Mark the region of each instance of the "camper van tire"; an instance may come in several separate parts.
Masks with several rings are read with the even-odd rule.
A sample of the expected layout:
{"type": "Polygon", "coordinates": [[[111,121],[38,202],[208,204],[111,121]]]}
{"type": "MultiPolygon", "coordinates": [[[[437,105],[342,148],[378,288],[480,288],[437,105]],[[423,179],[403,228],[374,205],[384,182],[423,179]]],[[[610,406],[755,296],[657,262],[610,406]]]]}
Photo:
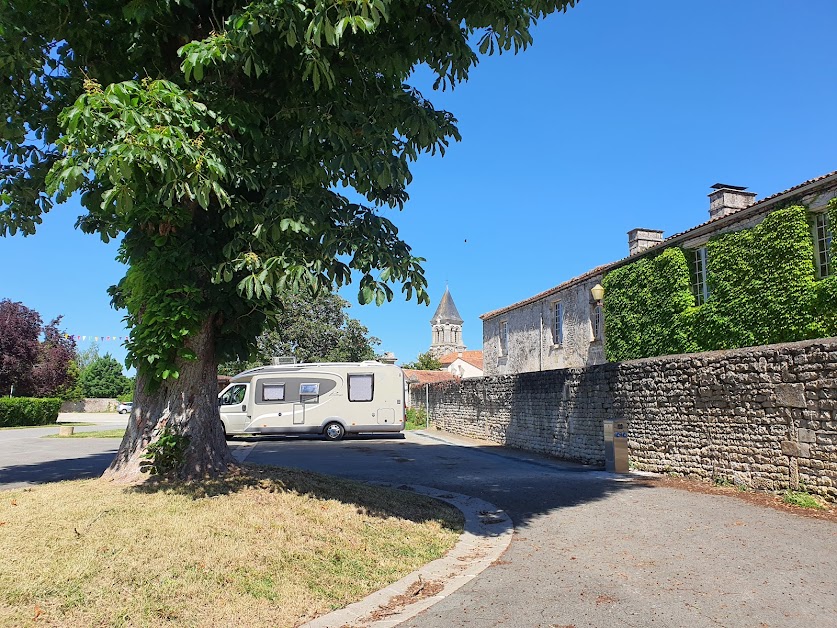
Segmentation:
{"type": "Polygon", "coordinates": [[[344,436],[345,432],[345,428],[341,424],[337,422],[329,422],[325,427],[323,432],[326,438],[331,441],[337,441],[341,440],[344,436]]]}
{"type": "Polygon", "coordinates": [[[226,425],[225,425],[223,421],[221,421],[222,432],[223,431],[224,432],[225,440],[232,440],[233,437],[227,431],[226,425]]]}

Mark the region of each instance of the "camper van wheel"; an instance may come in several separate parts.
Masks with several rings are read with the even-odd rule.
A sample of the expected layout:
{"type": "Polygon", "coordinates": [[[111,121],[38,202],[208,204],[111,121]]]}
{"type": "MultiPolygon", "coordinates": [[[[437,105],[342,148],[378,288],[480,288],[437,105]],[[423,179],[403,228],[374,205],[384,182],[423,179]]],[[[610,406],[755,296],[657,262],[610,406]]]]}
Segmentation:
{"type": "Polygon", "coordinates": [[[221,425],[223,433],[224,431],[225,440],[231,440],[232,436],[231,435],[227,433],[227,430],[225,425],[222,420],[221,425]]]}
{"type": "Polygon", "coordinates": [[[333,441],[338,441],[342,439],[345,433],[345,429],[340,423],[336,422],[330,422],[325,426],[324,430],[324,434],[327,439],[333,441]]]}

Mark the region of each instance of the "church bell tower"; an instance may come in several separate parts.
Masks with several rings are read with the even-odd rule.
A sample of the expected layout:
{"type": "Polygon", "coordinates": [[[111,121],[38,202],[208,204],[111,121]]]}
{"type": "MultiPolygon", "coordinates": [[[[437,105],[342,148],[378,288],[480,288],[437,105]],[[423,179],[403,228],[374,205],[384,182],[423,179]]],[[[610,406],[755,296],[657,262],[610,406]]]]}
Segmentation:
{"type": "Polygon", "coordinates": [[[445,292],[435,313],[431,320],[432,338],[430,352],[436,359],[450,353],[465,351],[466,348],[462,341],[462,328],[463,320],[459,314],[447,286],[445,292]]]}

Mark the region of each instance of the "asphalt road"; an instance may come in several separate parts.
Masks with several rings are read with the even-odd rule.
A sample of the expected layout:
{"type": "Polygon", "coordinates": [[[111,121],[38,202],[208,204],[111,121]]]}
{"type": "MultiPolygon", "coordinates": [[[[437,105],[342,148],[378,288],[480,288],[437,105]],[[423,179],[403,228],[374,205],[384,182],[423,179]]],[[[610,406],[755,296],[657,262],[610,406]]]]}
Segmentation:
{"type": "MultiPolygon", "coordinates": [[[[755,506],[730,497],[648,487],[595,470],[477,443],[455,444],[436,434],[409,434],[403,438],[361,438],[335,443],[314,439],[281,438],[233,442],[235,454],[251,463],[296,467],[368,481],[420,484],[477,496],[504,508],[517,526],[513,543],[501,560],[469,584],[405,625],[419,627],[488,626],[830,626],[837,625],[837,525],[755,506]]],[[[106,467],[119,441],[98,439],[59,440],[19,434],[25,430],[0,430],[0,488],[63,477],[96,475],[106,467]],[[11,452],[20,462],[9,466],[11,452]]]]}

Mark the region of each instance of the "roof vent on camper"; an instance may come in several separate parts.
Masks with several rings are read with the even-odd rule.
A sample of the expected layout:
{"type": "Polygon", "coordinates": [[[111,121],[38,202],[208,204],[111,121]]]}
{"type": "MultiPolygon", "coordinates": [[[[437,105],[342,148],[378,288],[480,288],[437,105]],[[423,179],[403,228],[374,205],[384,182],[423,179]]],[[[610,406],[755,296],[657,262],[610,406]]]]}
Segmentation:
{"type": "Polygon", "coordinates": [[[756,193],[752,192],[748,192],[746,187],[737,186],[721,183],[717,183],[711,186],[714,191],[709,194],[710,204],[710,220],[720,218],[745,208],[753,204],[756,193]]]}
{"type": "Polygon", "coordinates": [[[633,255],[649,248],[663,241],[663,231],[650,229],[637,228],[628,232],[629,255],[633,255]]]}

